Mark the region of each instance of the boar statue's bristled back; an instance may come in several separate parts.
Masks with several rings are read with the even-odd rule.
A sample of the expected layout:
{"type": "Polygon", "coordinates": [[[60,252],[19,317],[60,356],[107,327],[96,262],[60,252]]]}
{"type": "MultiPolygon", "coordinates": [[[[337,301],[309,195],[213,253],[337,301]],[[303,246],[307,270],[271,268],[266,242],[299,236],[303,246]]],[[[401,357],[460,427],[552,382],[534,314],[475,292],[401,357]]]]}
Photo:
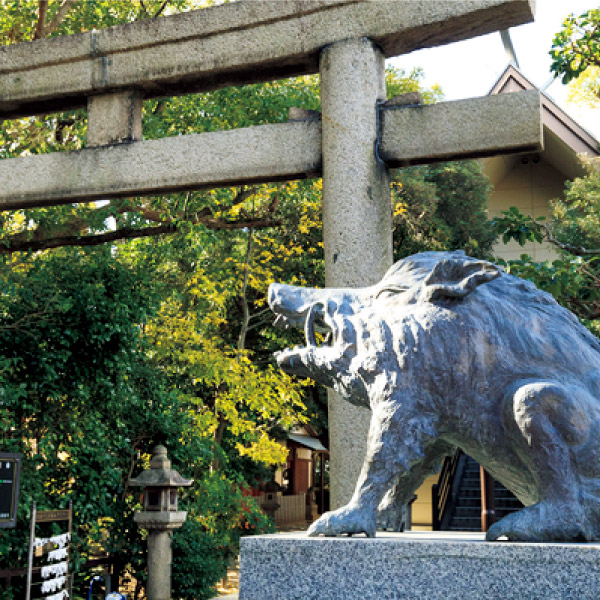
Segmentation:
{"type": "Polygon", "coordinates": [[[471,258],[460,252],[427,252],[397,262],[377,285],[360,289],[314,289],[272,284],[268,301],[279,325],[304,327],[307,345],[278,352],[277,363],[287,372],[311,378],[338,391],[347,401],[372,409],[367,455],[353,497],[346,506],[324,515],[309,528],[310,535],[375,534],[378,508],[382,509],[392,489],[402,503],[408,501],[426,476],[436,472],[443,457],[460,447],[517,496],[526,506],[492,525],[487,534],[488,540],[561,541],[600,540],[600,343],[569,311],[559,306],[551,296],[538,290],[532,283],[513,277],[489,262],[471,258]],[[328,340],[319,345],[315,331],[328,331],[328,340]]]}

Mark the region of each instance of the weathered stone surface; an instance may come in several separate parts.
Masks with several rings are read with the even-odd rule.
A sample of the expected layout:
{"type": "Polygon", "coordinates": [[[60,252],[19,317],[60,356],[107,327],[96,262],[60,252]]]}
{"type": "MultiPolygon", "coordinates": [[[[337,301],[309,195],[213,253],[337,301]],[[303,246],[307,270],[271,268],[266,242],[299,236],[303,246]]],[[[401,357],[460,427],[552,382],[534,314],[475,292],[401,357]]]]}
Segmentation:
{"type": "Polygon", "coordinates": [[[290,107],[288,114],[288,121],[299,121],[310,119],[314,119],[321,120],[321,114],[319,111],[315,110],[306,109],[298,107],[290,107]]]}
{"type": "Polygon", "coordinates": [[[406,502],[427,476],[437,471],[443,457],[459,447],[519,498],[525,507],[493,524],[487,532],[488,540],[547,541],[600,540],[600,441],[597,434],[600,424],[600,341],[549,294],[536,289],[532,283],[513,277],[494,264],[468,257],[462,252],[423,252],[395,263],[378,285],[360,289],[315,289],[273,284],[269,291],[269,305],[278,316],[278,324],[302,324],[306,335],[306,346],[287,349],[277,355],[278,364],[289,373],[310,378],[337,391],[350,403],[372,409],[365,461],[352,500],[344,507],[324,515],[309,528],[309,535],[375,534],[377,513],[386,494],[393,488],[400,502],[406,502]],[[315,322],[331,330],[330,345],[317,346],[314,333],[315,322]]]}
{"type": "Polygon", "coordinates": [[[321,139],[320,122],[312,121],[267,125],[250,128],[177,137],[97,148],[93,148],[71,153],[56,153],[4,160],[0,161],[0,176],[4,184],[0,190],[0,210],[132,195],[155,194],[171,191],[207,188],[254,182],[301,178],[321,172],[321,139]]]}
{"type": "MultiPolygon", "coordinates": [[[[183,478],[176,470],[172,469],[172,465],[171,461],[168,457],[166,448],[160,444],[154,447],[149,469],[145,470],[135,478],[131,478],[128,483],[129,487],[156,488],[171,488],[188,487],[193,483],[192,479],[183,478]]],[[[177,513],[170,511],[160,514],[173,515],[177,513]]]]}
{"type": "Polygon", "coordinates": [[[90,147],[115,144],[125,142],[140,141],[142,137],[142,114],[143,102],[140,92],[133,90],[125,90],[125,91],[88,97],[87,114],[88,118],[87,135],[87,146],[90,147]]]}
{"type": "Polygon", "coordinates": [[[148,574],[146,584],[147,588],[148,600],[171,600],[172,551],[171,534],[169,531],[157,530],[150,529],[147,536],[148,552],[147,558],[148,574]]]}
{"type": "Polygon", "coordinates": [[[404,107],[416,105],[420,105],[424,104],[422,94],[418,91],[400,94],[388,99],[384,102],[381,108],[404,107]]]}
{"type": "MultiPolygon", "coordinates": [[[[372,284],[379,280],[393,262],[390,181],[387,166],[377,160],[374,150],[377,137],[377,103],[385,99],[385,70],[383,53],[367,39],[341,41],[326,48],[320,59],[323,150],[323,229],[326,285],[336,287],[343,286],[354,287],[372,284]]],[[[369,415],[362,407],[349,407],[333,392],[329,392],[328,418],[330,437],[330,500],[332,508],[342,506],[349,501],[364,458],[369,415]]]]}
{"type": "MultiPolygon", "coordinates": [[[[250,181],[272,181],[321,175],[321,125],[316,114],[294,111],[293,118],[309,117],[305,120],[286,124],[266,125],[234,131],[216,132],[128,144],[107,148],[89,148],[80,152],[30,156],[0,161],[0,176],[4,184],[0,190],[0,210],[32,206],[40,206],[134,194],[156,194],[171,190],[215,187],[250,181]]],[[[493,97],[494,103],[482,107],[481,114],[474,112],[481,100],[467,100],[428,107],[424,114],[418,106],[383,112],[380,154],[392,165],[425,161],[427,154],[455,158],[506,153],[497,137],[508,143],[510,152],[540,150],[542,146],[538,92],[520,92],[493,97]],[[435,131],[445,129],[450,131],[445,147],[441,149],[435,136],[421,136],[417,127],[425,125],[435,131]],[[448,125],[456,115],[461,118],[468,114],[470,118],[454,131],[448,125]],[[504,118],[513,138],[505,137],[499,125],[488,130],[489,122],[500,124],[504,118]],[[408,137],[414,144],[404,143],[404,131],[414,132],[408,137]],[[413,147],[418,147],[424,154],[417,155],[413,147]]],[[[95,134],[92,128],[92,143],[105,143],[121,136],[142,135],[137,126],[130,125],[127,109],[129,96],[125,93],[117,103],[119,128],[108,120],[95,134]]],[[[334,197],[341,201],[341,216],[333,218],[331,226],[343,228],[346,221],[355,221],[352,229],[340,236],[349,235],[358,225],[351,211],[357,210],[358,192],[348,193],[349,177],[363,177],[346,166],[334,197]]],[[[358,147],[339,145],[338,161],[343,157],[358,159],[358,147]]],[[[367,232],[384,226],[383,221],[367,224],[374,213],[362,209],[365,221],[360,225],[367,232]]],[[[362,265],[364,248],[375,242],[374,238],[362,246],[351,245],[347,252],[358,251],[362,265]]],[[[372,133],[371,146],[364,151],[364,158],[372,165],[375,159],[372,133]]],[[[365,178],[368,207],[374,207],[373,200],[367,197],[376,188],[365,178]]],[[[353,122],[348,124],[351,136],[358,135],[353,122]]],[[[345,266],[348,276],[354,276],[355,270],[345,266]]],[[[92,100],[111,104],[111,98],[92,100]]],[[[327,263],[336,268],[331,253],[327,263]]],[[[364,271],[373,265],[365,262],[364,271]]],[[[378,270],[373,280],[382,275],[378,270]]],[[[347,285],[357,285],[358,279],[347,285]]],[[[357,268],[356,277],[362,272],[357,268]]]]}
{"type": "MultiPolygon", "coordinates": [[[[0,176],[4,184],[0,190],[0,210],[92,200],[103,197],[162,193],[170,190],[215,187],[246,181],[274,181],[285,178],[319,176],[321,172],[321,124],[316,113],[296,110],[291,112],[294,119],[309,117],[303,121],[223,132],[217,132],[123,145],[117,147],[88,149],[74,153],[39,155],[0,161],[0,176]]],[[[542,146],[542,130],[540,124],[539,94],[534,91],[495,96],[492,103],[482,105],[482,99],[459,101],[421,108],[414,106],[382,111],[380,153],[390,165],[419,162],[447,158],[449,153],[454,159],[506,153],[498,138],[509,146],[509,152],[540,150],[542,146]],[[419,127],[425,126],[431,131],[448,130],[448,137],[442,149],[436,136],[422,136],[419,127]],[[462,120],[462,129],[448,126],[455,116],[462,120]],[[500,125],[503,121],[513,137],[508,139],[500,125]],[[411,143],[404,143],[406,132],[411,143]]],[[[332,218],[331,227],[341,229],[354,220],[352,228],[333,237],[358,234],[354,202],[358,202],[358,187],[352,195],[347,192],[350,180],[364,177],[346,165],[337,184],[334,201],[340,203],[340,214],[332,218]]],[[[108,121],[95,133],[91,130],[92,142],[100,144],[124,135],[142,135],[137,128],[130,125],[127,109],[129,96],[125,93],[117,103],[119,128],[108,121]]],[[[357,160],[361,157],[374,164],[374,136],[372,132],[362,155],[352,143],[348,147],[338,144],[338,161],[346,157],[357,160]]],[[[366,232],[385,226],[380,212],[361,209],[364,213],[366,232]],[[372,214],[379,215],[374,224],[367,224],[372,214]]],[[[377,189],[367,177],[362,179],[367,206],[373,208],[375,201],[367,196],[377,189]]],[[[354,240],[349,242],[363,265],[364,250],[378,238],[356,245],[354,240]]],[[[346,124],[353,139],[360,134],[357,120],[346,124]]],[[[361,271],[345,266],[347,276],[360,278],[361,271]]],[[[336,269],[339,253],[335,264],[331,252],[328,256],[328,268],[336,269]]],[[[111,106],[111,98],[93,99],[92,103],[105,101],[111,106]]],[[[364,263],[364,272],[372,268],[372,263],[364,263]]],[[[383,273],[374,270],[373,281],[383,273]]],[[[332,124],[332,136],[340,133],[332,124]]],[[[357,285],[358,278],[347,285],[357,285]]],[[[103,113],[99,110],[93,118],[103,113]]]]}
{"type": "Polygon", "coordinates": [[[344,39],[366,37],[376,42],[387,57],[468,38],[533,20],[532,0],[492,0],[407,2],[339,0],[299,0],[279,2],[253,0],[239,2],[87,33],[0,47],[0,117],[5,118],[85,106],[87,95],[127,88],[141,89],[146,97],[177,94],[317,72],[320,52],[326,46],[344,39]]]}
{"type": "MultiPolygon", "coordinates": [[[[156,445],[153,450],[149,468],[135,478],[129,479],[129,486],[147,488],[152,488],[157,496],[151,503],[144,497],[144,511],[134,513],[134,520],[140,527],[148,530],[147,540],[148,548],[147,558],[148,568],[146,590],[148,600],[171,600],[172,531],[181,527],[186,520],[187,512],[177,510],[177,500],[172,498],[173,490],[180,487],[189,487],[194,480],[183,478],[177,471],[172,469],[172,464],[167,454],[167,449],[161,445],[156,445]],[[150,503],[154,508],[150,509],[150,503]]],[[[145,495],[150,492],[144,490],[145,495]]]]}
{"type": "Polygon", "coordinates": [[[445,534],[441,532],[411,532],[400,534],[387,533],[375,539],[356,538],[308,538],[301,534],[282,534],[271,536],[254,536],[242,538],[240,561],[240,600],[397,600],[401,599],[452,600],[500,600],[515,599],[540,600],[596,600],[600,595],[600,545],[587,543],[569,544],[532,543],[484,544],[481,534],[445,534]]]}
{"type": "Polygon", "coordinates": [[[180,528],[187,518],[187,511],[145,511],[134,513],[134,521],[141,527],[148,530],[167,531],[180,528]]]}
{"type": "Polygon", "coordinates": [[[428,105],[405,107],[382,107],[382,133],[379,151],[380,157],[391,167],[456,159],[461,156],[475,157],[520,152],[534,152],[542,150],[543,132],[540,94],[536,89],[525,92],[500,95],[428,105]]]}

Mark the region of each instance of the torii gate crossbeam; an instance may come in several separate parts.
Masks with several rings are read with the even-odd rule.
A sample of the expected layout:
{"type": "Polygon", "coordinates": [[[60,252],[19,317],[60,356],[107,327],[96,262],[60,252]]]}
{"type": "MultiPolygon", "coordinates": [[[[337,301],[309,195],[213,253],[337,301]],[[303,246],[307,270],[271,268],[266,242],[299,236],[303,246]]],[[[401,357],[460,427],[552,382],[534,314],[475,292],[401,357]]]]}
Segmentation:
{"type": "Polygon", "coordinates": [[[341,40],[362,37],[370,39],[380,47],[385,57],[397,56],[415,50],[449,43],[521,24],[532,19],[532,0],[428,0],[424,2],[400,0],[287,0],[283,2],[252,0],[233,3],[76,35],[64,36],[0,47],[0,119],[85,107],[89,96],[131,89],[140,90],[146,98],[202,91],[318,72],[320,52],[323,48],[341,40]]]}
{"type": "MultiPolygon", "coordinates": [[[[42,154],[0,161],[0,211],[47,205],[98,200],[103,198],[161,194],[183,190],[208,189],[233,185],[322,176],[322,129],[320,119],[307,120],[239,129],[88,148],[78,152],[42,154]]],[[[380,107],[379,155],[389,167],[491,155],[540,151],[542,138],[541,122],[531,118],[540,111],[540,95],[536,90],[418,107],[380,107]],[[439,134],[432,139],[420,140],[421,131],[435,131],[439,134]]]]}

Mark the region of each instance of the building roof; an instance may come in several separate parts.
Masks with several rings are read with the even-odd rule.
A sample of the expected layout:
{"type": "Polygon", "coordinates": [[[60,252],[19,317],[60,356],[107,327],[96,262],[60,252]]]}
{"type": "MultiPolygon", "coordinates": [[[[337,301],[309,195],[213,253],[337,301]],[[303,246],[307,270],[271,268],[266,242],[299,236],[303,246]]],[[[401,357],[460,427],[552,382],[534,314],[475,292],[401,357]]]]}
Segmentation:
{"type": "Polygon", "coordinates": [[[315,451],[322,451],[327,452],[327,448],[323,446],[319,439],[312,437],[304,435],[292,434],[288,434],[288,439],[295,442],[300,444],[315,451]]]}
{"type": "MultiPolygon", "coordinates": [[[[549,163],[567,179],[572,179],[585,174],[577,155],[584,153],[594,157],[599,155],[599,142],[595,138],[568,115],[543,91],[539,90],[541,94],[542,106],[542,118],[544,130],[544,150],[542,154],[543,159],[549,163]]],[[[506,69],[491,89],[490,95],[537,89],[512,63],[506,69]]],[[[519,158],[513,156],[502,156],[484,160],[485,169],[493,183],[497,183],[514,165],[519,158]]]]}

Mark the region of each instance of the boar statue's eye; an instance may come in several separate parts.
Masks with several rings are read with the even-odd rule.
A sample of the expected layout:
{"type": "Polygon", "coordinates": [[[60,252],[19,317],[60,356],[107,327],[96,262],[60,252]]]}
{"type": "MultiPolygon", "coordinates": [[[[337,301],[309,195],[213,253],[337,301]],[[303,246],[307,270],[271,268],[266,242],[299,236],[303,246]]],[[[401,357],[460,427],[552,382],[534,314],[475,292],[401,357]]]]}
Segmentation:
{"type": "Polygon", "coordinates": [[[408,288],[408,287],[397,285],[388,285],[382,288],[375,294],[375,299],[378,299],[381,295],[385,294],[389,295],[390,294],[395,294],[405,292],[408,288]]]}

